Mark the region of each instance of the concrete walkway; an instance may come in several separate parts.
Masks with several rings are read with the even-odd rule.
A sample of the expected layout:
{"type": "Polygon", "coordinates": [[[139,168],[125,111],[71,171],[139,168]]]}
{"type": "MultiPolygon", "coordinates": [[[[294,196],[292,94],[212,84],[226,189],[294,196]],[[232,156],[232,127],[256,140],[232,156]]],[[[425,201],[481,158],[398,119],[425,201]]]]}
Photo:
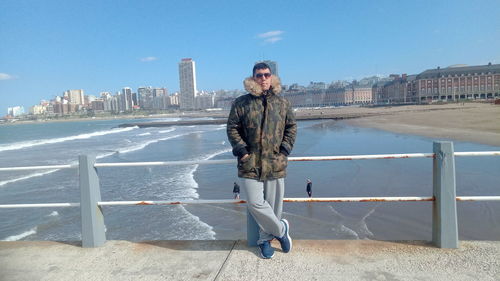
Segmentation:
{"type": "MultiPolygon", "coordinates": [[[[398,242],[359,240],[294,240],[292,252],[285,254],[277,250],[273,259],[265,261],[258,256],[257,248],[248,248],[245,241],[158,241],[137,243],[125,241],[109,241],[101,248],[81,248],[78,243],[52,242],[48,241],[34,242],[30,241],[0,242],[0,280],[140,280],[394,280],[500,280],[500,241],[460,241],[460,249],[438,249],[425,242],[398,242]]],[[[280,248],[274,241],[273,246],[280,248]]]]}

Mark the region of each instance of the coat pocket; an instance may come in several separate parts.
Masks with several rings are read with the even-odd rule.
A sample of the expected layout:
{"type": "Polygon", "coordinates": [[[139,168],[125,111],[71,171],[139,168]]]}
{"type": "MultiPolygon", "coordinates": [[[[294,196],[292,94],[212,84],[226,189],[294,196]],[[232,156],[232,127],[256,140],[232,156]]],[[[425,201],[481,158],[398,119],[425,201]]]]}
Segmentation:
{"type": "Polygon", "coordinates": [[[255,171],[255,157],[254,153],[250,153],[248,159],[246,159],[246,161],[242,162],[240,157],[238,160],[238,169],[244,173],[253,172],[255,171]]]}
{"type": "Polygon", "coordinates": [[[285,170],[286,170],[288,162],[288,157],[285,155],[281,153],[278,153],[274,155],[274,158],[272,162],[272,166],[273,172],[281,172],[285,170]]]}

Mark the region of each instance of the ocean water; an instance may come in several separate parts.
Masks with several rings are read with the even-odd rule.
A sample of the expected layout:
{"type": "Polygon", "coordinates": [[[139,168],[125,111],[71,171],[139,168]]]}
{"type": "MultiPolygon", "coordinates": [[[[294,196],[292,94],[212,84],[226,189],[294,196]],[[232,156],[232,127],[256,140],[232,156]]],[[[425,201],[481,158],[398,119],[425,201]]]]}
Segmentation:
{"type": "MultiPolygon", "coordinates": [[[[80,154],[95,154],[98,162],[172,161],[182,160],[233,159],[224,125],[180,126],[153,128],[116,128],[120,124],[135,120],[102,120],[92,121],[24,124],[0,126],[0,167],[42,165],[75,164],[80,154]]],[[[379,239],[404,240],[408,239],[431,240],[431,202],[384,203],[285,203],[283,215],[291,221],[293,237],[307,239],[379,239]]],[[[302,162],[290,162],[286,182],[286,197],[305,197],[306,178],[313,179],[313,197],[368,196],[432,196],[432,159],[386,159],[376,160],[302,162]]],[[[104,206],[107,239],[141,240],[245,239],[246,215],[245,205],[205,205],[141,206],[104,206]]],[[[193,165],[158,167],[144,167],[98,168],[103,201],[136,200],[170,200],[231,199],[233,182],[238,181],[235,164],[217,165],[193,165]]],[[[341,121],[299,121],[299,133],[292,156],[313,156],[432,152],[432,139],[421,137],[395,134],[371,129],[352,127],[341,121]]],[[[54,208],[0,209],[0,240],[51,240],[68,241],[80,239],[80,208],[54,208]]],[[[0,172],[0,204],[29,203],[79,202],[78,174],[76,169],[48,170],[13,172],[0,172]]],[[[457,195],[500,195],[500,157],[456,157],[457,195]]],[[[500,240],[500,202],[458,202],[460,239],[500,240]]],[[[455,151],[475,151],[500,150],[496,147],[454,141],[455,151]]],[[[154,119],[158,121],[171,121],[176,119],[154,119]]]]}

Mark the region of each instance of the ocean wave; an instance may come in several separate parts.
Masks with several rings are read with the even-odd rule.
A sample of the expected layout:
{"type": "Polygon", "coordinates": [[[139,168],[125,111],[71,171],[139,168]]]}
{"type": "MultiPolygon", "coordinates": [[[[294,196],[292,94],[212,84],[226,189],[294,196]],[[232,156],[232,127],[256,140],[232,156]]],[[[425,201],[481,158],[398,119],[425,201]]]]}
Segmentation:
{"type": "Polygon", "coordinates": [[[51,217],[59,216],[59,213],[56,211],[51,212],[49,215],[46,216],[51,217]]]}
{"type": "Polygon", "coordinates": [[[22,239],[26,237],[37,233],[37,227],[35,227],[31,229],[22,233],[17,235],[13,235],[6,238],[0,241],[17,241],[22,239]]]}
{"type": "MultiPolygon", "coordinates": [[[[194,177],[194,175],[198,168],[199,164],[189,165],[192,166],[186,170],[188,171],[178,176],[178,180],[184,184],[187,188],[185,191],[187,196],[191,196],[192,197],[187,199],[198,199],[199,197],[197,190],[199,186],[194,177]]],[[[200,233],[193,237],[192,236],[193,232],[188,239],[200,240],[215,239],[216,234],[213,229],[213,227],[202,221],[201,221],[199,217],[191,213],[184,208],[181,204],[180,207],[195,220],[195,222],[205,229],[206,233],[200,233]]],[[[224,149],[222,150],[218,150],[214,152],[207,154],[203,155],[192,160],[198,161],[211,159],[218,155],[232,151],[229,149],[224,149]]]]}
{"type": "Polygon", "coordinates": [[[149,132],[146,133],[138,134],[138,136],[144,136],[151,135],[151,133],[149,132]]]}
{"type": "Polygon", "coordinates": [[[113,152],[108,152],[101,154],[97,155],[96,158],[97,159],[101,159],[112,155],[116,153],[116,151],[111,151],[113,152]]]}
{"type": "MultiPolygon", "coordinates": [[[[163,197],[167,200],[194,200],[199,198],[199,194],[197,191],[199,185],[194,176],[200,164],[193,164],[191,165],[187,165],[184,167],[176,174],[172,177],[168,179],[163,178],[159,179],[157,183],[153,183],[154,187],[163,184],[168,181],[167,185],[172,186],[171,188],[165,189],[164,193],[159,196],[163,197]]],[[[195,161],[200,161],[212,159],[214,157],[221,154],[226,153],[231,151],[231,149],[225,149],[221,150],[217,150],[217,151],[194,158],[189,159],[195,161]]]]}
{"type": "Polygon", "coordinates": [[[213,229],[213,227],[202,221],[200,219],[198,216],[194,215],[188,211],[187,211],[183,205],[178,205],[187,215],[191,216],[191,218],[203,228],[204,228],[206,232],[204,233],[186,233],[186,237],[182,237],[181,239],[188,240],[215,240],[216,233],[213,229]]]}
{"type": "Polygon", "coordinates": [[[149,145],[155,143],[160,142],[158,141],[163,141],[180,137],[196,133],[201,133],[198,131],[196,132],[190,132],[176,135],[163,138],[156,139],[145,142],[135,146],[129,147],[123,148],[125,149],[118,150],[118,153],[123,154],[143,149],[149,145]]]}
{"type": "Polygon", "coordinates": [[[232,149],[230,148],[224,148],[226,149],[219,150],[210,154],[209,154],[205,156],[205,159],[200,159],[203,160],[209,160],[221,154],[227,153],[232,151],[232,149]]]}
{"type": "Polygon", "coordinates": [[[374,234],[370,231],[366,222],[367,218],[374,213],[378,205],[371,209],[360,219],[356,218],[357,217],[352,218],[341,214],[332,206],[328,206],[333,213],[336,218],[335,226],[332,229],[333,232],[339,235],[351,237],[355,239],[366,239],[374,236],[374,234]]]}
{"type": "Polygon", "coordinates": [[[175,130],[175,128],[169,128],[171,129],[163,130],[158,131],[158,133],[167,133],[171,132],[175,130]]]}
{"type": "Polygon", "coordinates": [[[175,196],[175,200],[187,200],[198,199],[199,195],[197,192],[198,184],[195,180],[193,175],[196,170],[198,165],[191,165],[184,168],[182,172],[178,174],[173,178],[172,182],[183,189],[178,189],[175,196]]]}
{"type": "Polygon", "coordinates": [[[60,138],[46,139],[36,140],[23,142],[19,142],[6,145],[0,147],[0,152],[12,150],[16,150],[38,146],[42,145],[59,143],[69,141],[75,140],[92,138],[93,137],[130,131],[138,128],[136,125],[135,127],[119,128],[103,131],[99,131],[91,133],[82,134],[65,137],[60,138]]]}
{"type": "Polygon", "coordinates": [[[154,118],[154,119],[149,122],[155,123],[156,122],[174,122],[182,120],[181,118],[154,118]]]}
{"type": "Polygon", "coordinates": [[[18,178],[10,179],[5,181],[1,181],[0,183],[0,187],[11,183],[20,181],[28,179],[35,177],[43,176],[57,171],[61,169],[52,169],[54,170],[50,170],[43,172],[39,172],[26,175],[18,178]]]}
{"type": "MultiPolygon", "coordinates": [[[[196,133],[201,133],[198,131],[190,132],[162,138],[158,139],[151,140],[131,147],[127,147],[117,151],[106,152],[96,156],[96,159],[100,159],[108,157],[114,155],[115,153],[119,153],[123,154],[143,149],[149,145],[157,142],[172,139],[191,134],[196,133]]],[[[8,184],[36,177],[47,175],[60,170],[61,169],[55,169],[42,172],[38,172],[26,175],[16,178],[3,181],[0,181],[0,187],[4,186],[8,184]]],[[[74,165],[78,164],[78,161],[71,161],[68,165],[74,165]]],[[[62,165],[66,165],[68,163],[59,163],[62,165]]],[[[185,180],[191,181],[188,177],[185,180]]],[[[197,199],[197,194],[193,196],[197,199]]],[[[170,132],[175,130],[173,128],[170,132]]]]}
{"type": "MultiPolygon", "coordinates": [[[[30,178],[44,176],[55,172],[61,170],[59,169],[53,169],[46,171],[42,172],[38,172],[26,175],[16,178],[3,181],[0,181],[0,187],[1,187],[8,184],[20,181],[30,179],[30,178]]],[[[116,153],[116,151],[111,151],[113,152],[107,152],[96,156],[96,159],[101,159],[112,155],[116,153]]],[[[68,164],[70,165],[74,165],[78,164],[78,161],[73,161],[68,164]]],[[[62,165],[67,165],[67,163],[59,163],[62,165]]]]}
{"type": "MultiPolygon", "coordinates": [[[[188,191],[194,199],[198,199],[199,195],[196,191],[196,190],[199,186],[194,177],[194,175],[197,170],[199,166],[199,164],[195,164],[193,165],[189,165],[191,166],[185,173],[180,175],[181,178],[182,176],[181,182],[186,183],[186,186],[192,190],[188,190],[188,191]]],[[[218,150],[214,152],[209,154],[203,155],[194,159],[191,160],[195,161],[198,161],[209,160],[213,158],[218,155],[229,152],[232,150],[230,149],[224,149],[222,150],[218,150]]]]}

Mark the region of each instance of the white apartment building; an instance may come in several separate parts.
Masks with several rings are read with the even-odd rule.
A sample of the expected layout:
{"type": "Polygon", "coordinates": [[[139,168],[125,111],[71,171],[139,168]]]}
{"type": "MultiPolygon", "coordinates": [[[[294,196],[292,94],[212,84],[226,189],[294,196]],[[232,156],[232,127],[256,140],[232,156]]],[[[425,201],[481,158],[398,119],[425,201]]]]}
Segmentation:
{"type": "Polygon", "coordinates": [[[31,107],[29,111],[31,115],[40,115],[45,113],[46,111],[46,107],[48,106],[40,105],[35,105],[31,107]]]}
{"type": "Polygon", "coordinates": [[[16,106],[14,107],[9,107],[7,113],[7,114],[12,116],[15,117],[24,114],[24,107],[22,106],[16,106]]]}
{"type": "Polygon", "coordinates": [[[120,97],[121,99],[120,103],[122,106],[122,108],[120,108],[124,111],[131,111],[134,105],[132,97],[132,91],[130,87],[124,87],[123,89],[122,87],[122,92],[120,97]]]}
{"type": "Polygon", "coordinates": [[[211,93],[203,93],[203,92],[196,96],[195,101],[195,108],[198,109],[204,109],[213,108],[214,106],[215,98],[215,94],[211,93]]]}
{"type": "Polygon", "coordinates": [[[64,96],[67,97],[68,97],[69,104],[80,105],[84,105],[84,90],[80,89],[81,90],[68,90],[64,92],[64,96]]]}
{"type": "Polygon", "coordinates": [[[197,94],[196,86],[196,82],[195,63],[191,58],[183,58],[179,64],[179,69],[180,91],[180,102],[179,100],[181,110],[190,110],[195,109],[195,98],[197,94]]]}
{"type": "Polygon", "coordinates": [[[139,102],[139,106],[143,109],[152,109],[153,99],[153,89],[150,85],[146,87],[139,87],[137,91],[138,98],[139,102]]]}

